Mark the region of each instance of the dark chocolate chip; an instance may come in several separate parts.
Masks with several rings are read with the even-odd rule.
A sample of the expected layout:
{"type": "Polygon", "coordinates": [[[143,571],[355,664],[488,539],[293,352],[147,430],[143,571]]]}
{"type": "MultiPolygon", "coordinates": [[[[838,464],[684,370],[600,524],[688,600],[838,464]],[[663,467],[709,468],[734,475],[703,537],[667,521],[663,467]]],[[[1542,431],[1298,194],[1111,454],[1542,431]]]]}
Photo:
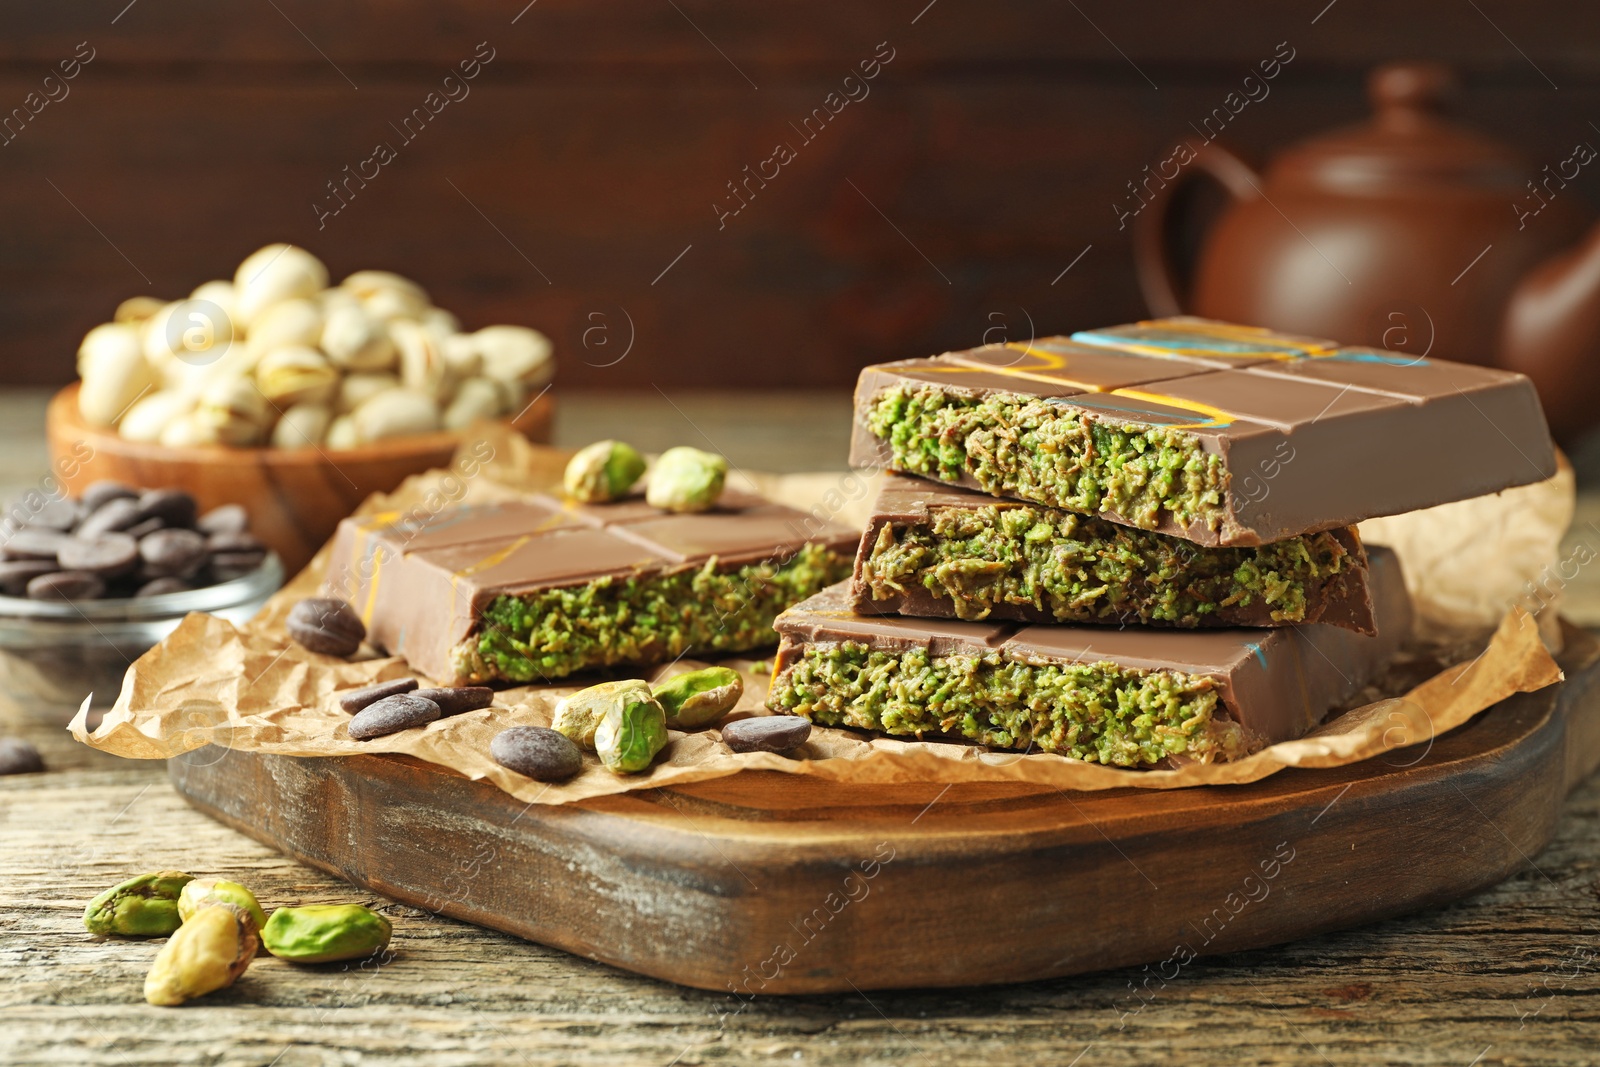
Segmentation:
{"type": "Polygon", "coordinates": [[[416,690],[414,694],[432,700],[439,705],[442,715],[446,717],[488,707],[492,704],[494,692],[490,687],[451,687],[447,688],[425,688],[416,690]]]}
{"type": "Polygon", "coordinates": [[[177,592],[191,591],[195,586],[180,578],[167,576],[156,578],[141,585],[134,591],[133,596],[138,597],[154,596],[177,592]]]}
{"type": "Polygon", "coordinates": [[[140,495],[138,503],[141,519],[156,517],[163,519],[167,526],[185,528],[192,527],[196,521],[197,505],[194,497],[186,491],[171,488],[149,490],[140,495]]]}
{"type": "Polygon", "coordinates": [[[151,517],[126,528],[123,532],[136,539],[141,539],[165,527],[163,520],[159,517],[151,517]]]}
{"type": "Polygon", "coordinates": [[[25,525],[62,531],[70,531],[83,516],[77,501],[65,498],[53,498],[45,501],[28,519],[25,525]]]}
{"type": "Polygon", "coordinates": [[[98,599],[104,594],[106,586],[103,580],[94,574],[74,571],[58,571],[33,578],[28,583],[26,589],[27,596],[31,599],[61,601],[98,599]]]}
{"type": "Polygon", "coordinates": [[[367,740],[427,724],[441,718],[440,708],[432,701],[407,692],[382,698],[358,712],[351,720],[348,726],[349,737],[356,740],[367,740]]]}
{"type": "Polygon", "coordinates": [[[54,560],[63,544],[72,538],[59,531],[41,528],[25,527],[16,531],[4,544],[4,552],[7,559],[35,559],[54,560]]]}
{"type": "Polygon", "coordinates": [[[107,532],[126,530],[146,517],[142,514],[137,500],[131,497],[116,497],[93,510],[77,528],[76,535],[81,538],[89,539],[107,532]]]}
{"type": "Polygon", "coordinates": [[[0,776],[7,775],[44,772],[46,768],[38,749],[33,744],[19,738],[3,737],[0,741],[0,776]]]}
{"type": "Polygon", "coordinates": [[[137,499],[138,492],[122,483],[110,480],[99,480],[87,486],[81,495],[80,500],[86,511],[93,512],[112,500],[122,498],[137,499]]]}
{"type": "Polygon", "coordinates": [[[227,581],[242,577],[255,571],[262,565],[266,556],[265,550],[252,552],[236,552],[216,553],[211,557],[209,567],[213,579],[218,582],[227,581]]]}
{"type": "MultiPolygon", "coordinates": [[[[364,625],[354,610],[346,601],[335,598],[308,598],[300,601],[291,609],[286,626],[291,638],[310,651],[342,657],[347,657],[357,651],[366,633],[364,625]]],[[[437,713],[438,708],[430,702],[437,713]]]]}
{"type": "Polygon", "coordinates": [[[417,689],[418,683],[415,678],[403,678],[381,683],[345,693],[338,697],[338,703],[345,712],[353,715],[379,700],[391,696],[410,692],[417,689]]]}
{"type": "Polygon", "coordinates": [[[70,571],[83,571],[105,578],[115,577],[132,571],[140,557],[140,543],[125,533],[109,532],[88,540],[72,538],[63,543],[57,557],[61,568],[70,571]]]}
{"type": "Polygon", "coordinates": [[[797,716],[756,716],[728,723],[721,728],[722,741],[734,752],[764,751],[781,753],[797,747],[807,740],[811,731],[811,721],[797,716]]]}
{"type": "Polygon", "coordinates": [[[169,527],[150,533],[137,543],[137,551],[144,564],[143,571],[146,577],[192,577],[207,561],[208,556],[204,536],[192,530],[169,527]]]}
{"type": "Polygon", "coordinates": [[[501,766],[538,781],[555,781],[570,778],[582,769],[582,753],[573,741],[555,730],[538,726],[514,726],[500,732],[491,740],[490,755],[501,766]]]}
{"type": "Polygon", "coordinates": [[[196,520],[194,528],[208,535],[245,533],[248,528],[248,514],[242,506],[237,504],[223,504],[207,512],[196,520]]]}
{"type": "Polygon", "coordinates": [[[56,572],[60,567],[54,560],[31,560],[25,559],[0,561],[0,590],[7,595],[20,597],[26,594],[28,582],[39,576],[56,572]]]}
{"type": "Polygon", "coordinates": [[[206,541],[207,549],[214,553],[237,552],[263,552],[265,547],[261,540],[245,530],[240,532],[225,532],[209,534],[206,541]]]}

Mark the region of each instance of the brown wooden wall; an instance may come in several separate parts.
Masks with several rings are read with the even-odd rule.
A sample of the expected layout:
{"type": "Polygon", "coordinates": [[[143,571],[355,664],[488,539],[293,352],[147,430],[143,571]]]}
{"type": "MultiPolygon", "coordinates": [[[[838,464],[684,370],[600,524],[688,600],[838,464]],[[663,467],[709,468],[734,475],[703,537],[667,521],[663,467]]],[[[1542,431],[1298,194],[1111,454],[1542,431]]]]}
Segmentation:
{"type": "MultiPolygon", "coordinates": [[[[505,321],[535,324],[557,339],[562,383],[587,386],[847,384],[864,362],[976,343],[997,326],[1016,336],[1123,320],[1141,313],[1126,232],[1113,211],[1126,185],[1286,40],[1296,57],[1227,131],[1230,141],[1261,158],[1272,146],[1363,114],[1362,71],[1381,60],[1422,56],[1457,63],[1467,83],[1459,111],[1542,161],[1561,160],[1600,123],[1600,11],[1584,0],[1355,0],[1197,4],[1155,0],[741,2],[373,0],[148,0],[44,4],[0,1],[0,116],[12,111],[86,41],[95,57],[0,149],[0,381],[67,381],[79,336],[129,294],[182,295],[266,242],[289,239],[321,254],[335,273],[386,266],[418,278],[469,326],[505,321]],[[883,43],[894,57],[808,144],[792,129],[883,43]],[[409,143],[394,129],[483,42],[494,57],[409,143]],[[381,140],[397,152],[336,216],[317,218],[330,181],[370,157],[381,140]],[[715,206],[783,141],[796,155],[720,230],[715,206]]],[[[1583,173],[1577,194],[1595,200],[1596,175],[1583,173]]]]}

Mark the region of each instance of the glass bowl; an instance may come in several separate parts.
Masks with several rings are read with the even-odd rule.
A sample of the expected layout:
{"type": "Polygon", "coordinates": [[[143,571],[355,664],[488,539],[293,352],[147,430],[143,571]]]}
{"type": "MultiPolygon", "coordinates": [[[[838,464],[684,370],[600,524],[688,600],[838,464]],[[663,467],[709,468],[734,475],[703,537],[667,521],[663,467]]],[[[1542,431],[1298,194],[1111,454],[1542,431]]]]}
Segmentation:
{"type": "Polygon", "coordinates": [[[173,631],[188,612],[205,612],[241,624],[257,612],[284,582],[284,569],[276,554],[270,552],[257,569],[241,577],[202,588],[143,597],[80,601],[43,601],[0,595],[0,690],[25,716],[67,722],[90,693],[95,707],[110,706],[119,694],[124,675],[131,663],[173,631]]]}

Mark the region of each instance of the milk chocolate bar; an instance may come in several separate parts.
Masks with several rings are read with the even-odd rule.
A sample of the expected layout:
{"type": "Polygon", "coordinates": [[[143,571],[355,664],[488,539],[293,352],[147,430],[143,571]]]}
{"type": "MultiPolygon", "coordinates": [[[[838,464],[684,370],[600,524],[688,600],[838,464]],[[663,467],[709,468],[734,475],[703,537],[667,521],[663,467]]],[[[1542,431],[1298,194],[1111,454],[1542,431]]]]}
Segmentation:
{"type": "Polygon", "coordinates": [[[850,591],[857,612],[985,620],[1181,627],[1274,626],[1318,622],[1374,633],[1366,554],[1353,527],[1307,534],[1259,547],[1212,547],[1059,509],[998,498],[910,477],[889,474],[882,487],[856,558],[850,591]]]}
{"type": "Polygon", "coordinates": [[[1299,737],[1379,675],[1411,630],[1411,609],[1396,556],[1376,546],[1369,557],[1377,633],[1374,637],[1320,624],[1261,630],[1175,630],[965,622],[854,614],[847,585],[834,586],[783,613],[775,624],[781,638],[767,707],[827,725],[863,728],[893,735],[964,739],[997,749],[1055,753],[1101,764],[1135,767],[1235,760],[1270,744],[1299,737]]]}
{"type": "Polygon", "coordinates": [[[546,681],[587,669],[665,662],[686,654],[746,651],[774,644],[771,624],[780,610],[847,576],[859,535],[777,504],[729,490],[712,512],[676,515],[651,507],[641,499],[586,506],[539,495],[508,502],[454,506],[432,515],[420,510],[345,519],[336,533],[326,591],[349,600],[366,624],[369,643],[406,658],[417,671],[446,684],[546,681]]]}
{"type": "Polygon", "coordinates": [[[1258,545],[1544,480],[1556,471],[1553,446],[1532,383],[1520,374],[1186,317],[1160,320],[867,367],[858,381],[851,461],[857,466],[889,469],[1085,514],[1210,545],[1258,545]]]}

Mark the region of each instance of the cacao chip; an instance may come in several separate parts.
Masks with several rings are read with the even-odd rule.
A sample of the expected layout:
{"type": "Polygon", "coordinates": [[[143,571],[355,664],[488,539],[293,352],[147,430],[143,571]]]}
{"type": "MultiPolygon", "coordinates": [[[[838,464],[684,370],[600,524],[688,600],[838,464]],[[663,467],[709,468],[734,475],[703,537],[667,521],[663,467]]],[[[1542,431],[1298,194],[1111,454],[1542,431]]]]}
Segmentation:
{"type": "MultiPolygon", "coordinates": [[[[358,650],[366,632],[364,625],[354,610],[346,601],[335,598],[307,598],[298,602],[290,612],[286,626],[290,637],[306,649],[319,653],[347,658],[358,650]]],[[[436,711],[438,707],[429,701],[436,711]]]]}
{"type": "Polygon", "coordinates": [[[430,723],[441,717],[439,706],[432,701],[409,692],[385,697],[369,705],[354,716],[348,726],[349,737],[356,740],[368,740],[430,723]]]}
{"type": "Polygon", "coordinates": [[[490,745],[490,756],[501,766],[538,781],[556,781],[572,777],[582,769],[582,755],[578,746],[564,735],[552,729],[538,726],[514,726],[502,731],[493,738],[490,745]]]}

